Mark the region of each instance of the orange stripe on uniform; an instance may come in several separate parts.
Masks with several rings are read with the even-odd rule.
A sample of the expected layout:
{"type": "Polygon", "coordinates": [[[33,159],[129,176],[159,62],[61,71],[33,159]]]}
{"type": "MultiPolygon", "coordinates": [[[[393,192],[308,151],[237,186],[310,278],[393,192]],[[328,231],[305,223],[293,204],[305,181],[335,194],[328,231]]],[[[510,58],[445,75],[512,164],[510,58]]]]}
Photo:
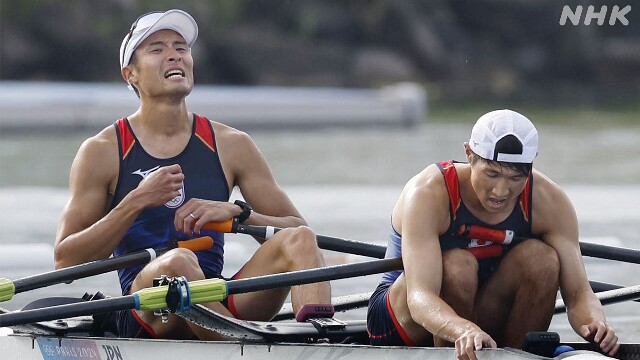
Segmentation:
{"type": "Polygon", "coordinates": [[[194,115],[196,116],[196,124],[195,135],[206,145],[214,152],[216,152],[216,147],[211,124],[207,118],[198,115],[194,115]]]}
{"type": "Polygon", "coordinates": [[[135,143],[135,139],[127,124],[125,117],[117,121],[117,126],[121,143],[121,147],[122,159],[125,159],[129,153],[132,149],[135,143]]]}
{"type": "Polygon", "coordinates": [[[446,184],[449,195],[450,201],[451,210],[452,222],[455,220],[457,212],[460,206],[461,202],[461,198],[459,190],[459,185],[457,173],[453,161],[449,160],[450,161],[444,161],[439,163],[441,170],[445,179],[446,184]]]}
{"type": "Polygon", "coordinates": [[[530,214],[530,204],[532,185],[532,175],[530,175],[526,182],[525,187],[521,195],[520,200],[520,204],[523,215],[526,222],[529,222],[530,214]]]}

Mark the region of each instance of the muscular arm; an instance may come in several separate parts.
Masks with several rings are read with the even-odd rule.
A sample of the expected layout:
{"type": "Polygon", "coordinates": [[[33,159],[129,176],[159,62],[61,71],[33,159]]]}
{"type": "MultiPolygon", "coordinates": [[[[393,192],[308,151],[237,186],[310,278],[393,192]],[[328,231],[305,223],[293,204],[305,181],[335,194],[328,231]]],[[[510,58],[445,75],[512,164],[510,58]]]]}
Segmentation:
{"type": "Polygon", "coordinates": [[[394,225],[397,216],[401,224],[404,272],[407,285],[407,303],[413,320],[431,333],[443,339],[456,344],[457,353],[470,352],[481,347],[495,347],[495,342],[475,324],[461,317],[439,296],[442,283],[442,258],[439,237],[448,227],[449,220],[448,209],[449,202],[443,179],[436,167],[432,166],[409,182],[404,191],[400,202],[394,210],[394,225]]]}
{"type": "Polygon", "coordinates": [[[269,167],[265,158],[248,135],[242,133],[236,135],[236,144],[243,147],[243,151],[238,151],[233,155],[238,155],[234,160],[237,170],[236,183],[247,202],[251,204],[255,211],[247,222],[254,225],[269,225],[279,227],[290,227],[306,225],[306,222],[282,188],[277,183],[269,167]]]}
{"type": "Polygon", "coordinates": [[[108,128],[83,143],[74,160],[70,174],[70,197],[62,213],[58,228],[54,251],[55,267],[60,268],[74,265],[85,262],[109,257],[112,252],[142,209],[146,207],[164,203],[177,195],[177,190],[171,190],[181,186],[182,176],[177,165],[160,169],[151,175],[136,189],[127,195],[117,207],[108,212],[109,203],[111,199],[110,190],[114,188],[119,166],[117,142],[113,128],[108,128]]]}
{"type": "MultiPolygon", "coordinates": [[[[275,180],[266,160],[253,141],[246,133],[218,123],[213,123],[216,134],[216,141],[218,145],[218,151],[224,172],[230,187],[238,186],[245,200],[255,209],[245,223],[253,225],[267,225],[284,228],[306,225],[306,222],[287,195],[275,180]]],[[[241,210],[238,206],[228,202],[218,202],[200,199],[191,199],[176,212],[175,224],[177,229],[187,233],[191,233],[190,226],[193,226],[193,231],[198,234],[202,225],[208,222],[220,222],[239,215],[241,210]],[[189,215],[193,213],[199,219],[192,224],[193,219],[189,215]]]]}
{"type": "Polygon", "coordinates": [[[614,332],[606,324],[606,320],[602,306],[590,287],[587,277],[579,245],[579,233],[576,213],[568,197],[557,185],[540,173],[536,172],[534,198],[533,231],[542,235],[543,240],[556,250],[560,264],[560,291],[567,308],[568,319],[573,329],[585,339],[594,341],[599,344],[605,352],[618,351],[617,339],[614,332]]]}

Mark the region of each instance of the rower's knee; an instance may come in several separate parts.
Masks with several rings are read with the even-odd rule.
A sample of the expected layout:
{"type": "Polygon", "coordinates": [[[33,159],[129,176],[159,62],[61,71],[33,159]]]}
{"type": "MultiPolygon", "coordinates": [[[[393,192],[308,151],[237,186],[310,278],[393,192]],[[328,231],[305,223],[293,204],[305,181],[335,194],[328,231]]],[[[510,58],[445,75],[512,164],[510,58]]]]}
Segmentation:
{"type": "Polygon", "coordinates": [[[306,226],[301,226],[294,228],[289,228],[282,230],[285,234],[282,238],[282,251],[293,257],[305,256],[311,254],[315,254],[319,252],[319,247],[318,249],[315,232],[306,226]]]}
{"type": "Polygon", "coordinates": [[[443,273],[441,295],[458,299],[465,297],[469,297],[472,299],[475,295],[478,283],[478,271],[479,267],[477,259],[468,251],[461,249],[455,249],[444,252],[442,257],[443,263],[443,273]]]}
{"type": "Polygon", "coordinates": [[[286,268],[290,270],[319,267],[324,265],[323,257],[317,244],[316,235],[308,226],[300,226],[295,228],[287,228],[280,231],[279,246],[281,255],[281,259],[287,262],[286,268]]]}
{"type": "Polygon", "coordinates": [[[199,265],[197,256],[191,250],[180,248],[176,248],[166,253],[157,259],[155,265],[158,273],[164,275],[173,277],[178,276],[184,276],[191,280],[203,279],[204,275],[199,265]]]}
{"type": "Polygon", "coordinates": [[[523,273],[522,280],[538,284],[542,287],[554,288],[557,289],[559,285],[560,263],[558,254],[552,247],[541,241],[536,239],[530,239],[518,245],[511,251],[517,251],[520,268],[523,273]]]}

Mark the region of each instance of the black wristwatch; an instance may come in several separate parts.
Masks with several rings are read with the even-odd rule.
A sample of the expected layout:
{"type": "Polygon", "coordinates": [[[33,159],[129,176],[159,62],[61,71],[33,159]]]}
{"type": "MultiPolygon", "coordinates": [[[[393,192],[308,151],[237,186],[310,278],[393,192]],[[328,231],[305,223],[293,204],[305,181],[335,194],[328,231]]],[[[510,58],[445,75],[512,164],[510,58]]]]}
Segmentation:
{"type": "Polygon", "coordinates": [[[247,203],[243,201],[239,200],[235,200],[234,204],[239,206],[242,210],[241,214],[236,217],[238,222],[240,223],[244,223],[250,216],[253,210],[251,206],[247,203]]]}

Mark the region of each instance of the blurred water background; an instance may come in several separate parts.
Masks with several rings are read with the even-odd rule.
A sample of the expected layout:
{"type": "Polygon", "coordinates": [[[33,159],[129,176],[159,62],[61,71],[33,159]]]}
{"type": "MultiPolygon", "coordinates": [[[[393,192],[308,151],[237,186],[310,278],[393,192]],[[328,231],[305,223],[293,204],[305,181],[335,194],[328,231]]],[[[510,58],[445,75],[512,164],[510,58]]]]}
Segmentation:
{"type": "MultiPolygon", "coordinates": [[[[74,0],[62,3],[33,0],[0,0],[0,245],[0,277],[14,279],[51,270],[53,244],[58,218],[68,196],[67,185],[69,167],[82,140],[135,108],[135,98],[119,81],[116,52],[124,33],[137,16],[150,10],[178,7],[193,13],[200,25],[200,38],[194,49],[197,86],[232,85],[245,92],[221,98],[215,87],[203,97],[195,93],[187,100],[204,115],[248,131],[266,157],[275,176],[314,229],[321,234],[386,244],[391,210],[406,180],[429,164],[444,159],[464,159],[462,146],[479,114],[505,106],[529,115],[540,131],[540,150],[535,166],[566,189],[575,206],[580,223],[581,240],[640,249],[638,230],[640,215],[640,128],[638,100],[640,82],[639,13],[634,7],[627,26],[559,26],[558,21],[563,3],[555,0],[506,2],[487,0],[421,1],[300,1],[296,2],[250,1],[161,1],[107,0],[97,3],[74,0]],[[344,88],[380,91],[388,85],[413,82],[426,92],[421,106],[408,123],[400,118],[407,113],[384,102],[369,106],[374,115],[336,117],[335,95],[318,102],[317,93],[307,93],[303,88],[321,88],[344,99],[344,88]],[[271,118],[256,118],[261,112],[242,114],[250,105],[263,102],[272,86],[294,89],[284,95],[288,101],[262,112],[271,118]],[[320,107],[303,109],[297,100],[320,107]],[[107,88],[112,92],[107,96],[92,96],[107,88]],[[373,121],[382,112],[387,118],[373,121]],[[78,82],[69,87],[59,82],[78,82]]],[[[35,299],[48,296],[80,296],[86,291],[120,295],[115,273],[19,294],[0,306],[14,310],[35,299]]],[[[585,257],[589,279],[621,285],[637,285],[637,265],[585,257]]],[[[607,315],[623,342],[640,342],[640,304],[633,302],[606,306],[607,315]]],[[[225,275],[233,274],[258,246],[248,235],[227,236],[225,275]]],[[[373,291],[380,275],[332,282],[335,296],[373,291]]],[[[567,341],[578,340],[562,314],[554,317],[551,328],[567,341]]],[[[325,252],[327,264],[365,260],[361,257],[325,252]]],[[[341,314],[344,319],[363,318],[364,309],[341,314]]]]}

